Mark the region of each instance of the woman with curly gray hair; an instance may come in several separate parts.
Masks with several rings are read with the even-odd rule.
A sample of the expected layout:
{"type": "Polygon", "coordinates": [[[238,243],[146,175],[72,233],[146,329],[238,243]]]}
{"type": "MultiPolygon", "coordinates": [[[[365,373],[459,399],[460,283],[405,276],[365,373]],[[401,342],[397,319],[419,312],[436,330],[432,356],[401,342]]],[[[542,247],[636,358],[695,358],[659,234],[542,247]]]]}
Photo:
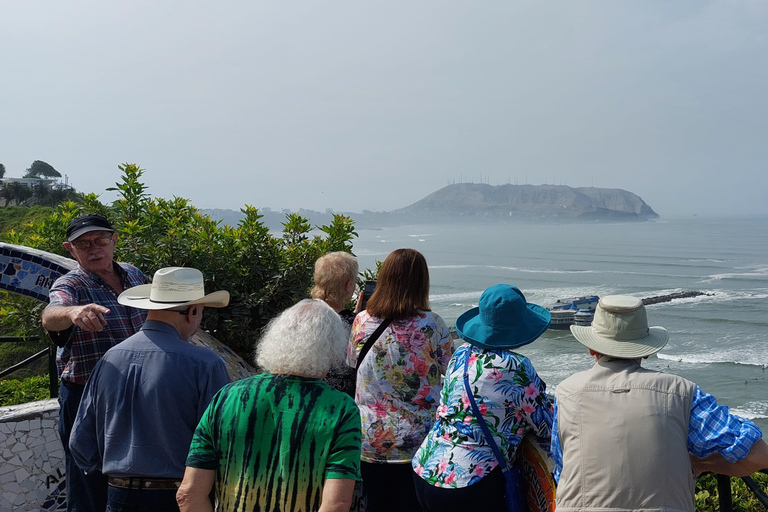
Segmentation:
{"type": "Polygon", "coordinates": [[[200,421],[191,444],[185,476],[177,495],[181,510],[212,510],[208,494],[214,488],[219,510],[277,510],[339,512],[350,510],[355,482],[359,480],[361,426],[359,411],[352,399],[321,381],[330,367],[343,358],[349,332],[339,317],[324,301],[307,299],[286,310],[269,324],[258,348],[256,363],[267,372],[226,385],[214,398],[200,421]]]}

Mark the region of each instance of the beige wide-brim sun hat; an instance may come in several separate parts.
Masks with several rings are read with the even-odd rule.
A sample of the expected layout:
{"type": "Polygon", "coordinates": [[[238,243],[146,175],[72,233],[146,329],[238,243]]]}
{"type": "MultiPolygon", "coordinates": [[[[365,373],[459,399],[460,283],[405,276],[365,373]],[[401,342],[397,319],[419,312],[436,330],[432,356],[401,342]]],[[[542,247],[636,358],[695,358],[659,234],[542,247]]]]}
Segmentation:
{"type": "Polygon", "coordinates": [[[152,283],[133,287],[126,290],[119,295],[118,302],[123,305],[140,309],[151,310],[163,310],[199,304],[209,307],[222,308],[228,305],[230,296],[228,291],[218,291],[205,295],[203,273],[197,269],[185,267],[166,267],[155,272],[152,283]]]}
{"type": "Polygon", "coordinates": [[[600,298],[591,326],[570,326],[571,332],[578,341],[587,347],[601,354],[612,357],[626,359],[633,359],[646,357],[654,354],[661,350],[667,343],[669,337],[666,329],[658,326],[649,327],[645,307],[639,298],[628,296],[614,295],[600,298]]]}

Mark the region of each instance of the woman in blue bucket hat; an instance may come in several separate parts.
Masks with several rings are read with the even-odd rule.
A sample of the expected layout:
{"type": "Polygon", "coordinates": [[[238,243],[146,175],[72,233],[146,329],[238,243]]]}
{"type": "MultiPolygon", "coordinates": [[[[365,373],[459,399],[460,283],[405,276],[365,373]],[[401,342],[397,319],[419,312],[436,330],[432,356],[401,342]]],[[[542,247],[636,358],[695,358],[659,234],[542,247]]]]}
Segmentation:
{"type": "Polygon", "coordinates": [[[460,510],[465,507],[481,510],[514,510],[514,500],[523,499],[515,487],[521,477],[513,468],[516,450],[524,435],[532,430],[548,447],[553,418],[553,407],[545,391],[547,386],[538,376],[529,359],[514,350],[534,341],[548,328],[551,314],[543,307],[528,303],[519,288],[500,283],[484,291],[477,307],[462,314],[456,321],[457,333],[466,343],[457,349],[449,364],[434,425],[413,458],[414,479],[419,500],[424,511],[460,510]]]}

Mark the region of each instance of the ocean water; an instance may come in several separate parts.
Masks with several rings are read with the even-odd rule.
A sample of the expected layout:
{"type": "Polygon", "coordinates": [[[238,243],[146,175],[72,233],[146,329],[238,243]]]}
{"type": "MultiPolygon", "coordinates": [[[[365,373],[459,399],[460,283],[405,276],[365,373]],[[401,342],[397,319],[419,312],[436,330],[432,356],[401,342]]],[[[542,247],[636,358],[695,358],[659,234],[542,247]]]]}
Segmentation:
{"type": "MultiPolygon", "coordinates": [[[[650,323],[669,329],[670,343],[657,355],[645,360],[643,366],[689,378],[737,414],[753,420],[764,430],[768,428],[768,222],[768,218],[709,219],[696,217],[640,223],[612,223],[566,224],[420,225],[360,230],[353,247],[362,268],[370,268],[394,249],[410,246],[425,254],[430,270],[432,308],[452,326],[461,313],[477,305],[483,289],[502,282],[520,287],[529,302],[545,305],[565,296],[627,294],[641,298],[688,290],[702,291],[708,295],[647,306],[650,323]]],[[[568,331],[548,331],[535,342],[519,350],[530,358],[551,392],[568,375],[591,366],[593,359],[568,331]]]]}

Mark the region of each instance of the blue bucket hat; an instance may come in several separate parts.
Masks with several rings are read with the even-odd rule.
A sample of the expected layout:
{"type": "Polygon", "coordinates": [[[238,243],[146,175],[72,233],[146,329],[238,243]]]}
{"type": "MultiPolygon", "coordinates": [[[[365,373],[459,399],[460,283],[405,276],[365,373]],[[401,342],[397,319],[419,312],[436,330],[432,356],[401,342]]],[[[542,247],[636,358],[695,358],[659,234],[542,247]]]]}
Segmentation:
{"type": "Polygon", "coordinates": [[[479,306],[463,313],[456,321],[456,328],[459,335],[464,341],[485,349],[511,349],[534,342],[548,327],[551,319],[550,311],[538,305],[527,303],[524,294],[517,288],[503,283],[487,288],[480,297],[479,306]]]}

